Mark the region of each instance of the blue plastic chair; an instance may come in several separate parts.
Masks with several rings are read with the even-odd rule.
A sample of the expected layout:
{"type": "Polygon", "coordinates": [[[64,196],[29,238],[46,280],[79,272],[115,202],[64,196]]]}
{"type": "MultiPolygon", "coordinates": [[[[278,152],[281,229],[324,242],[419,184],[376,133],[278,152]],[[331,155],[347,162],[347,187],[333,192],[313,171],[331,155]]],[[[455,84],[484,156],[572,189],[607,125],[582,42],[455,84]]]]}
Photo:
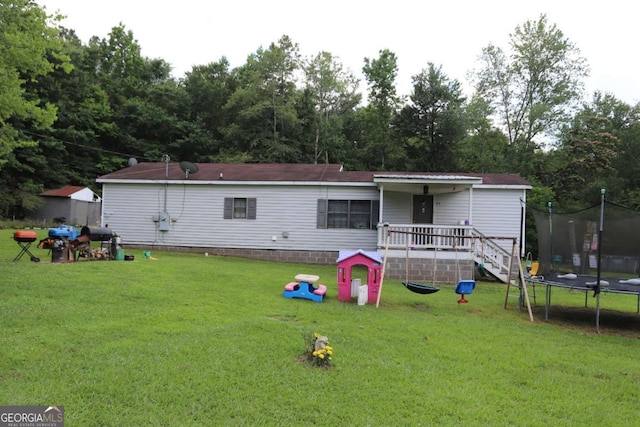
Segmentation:
{"type": "Polygon", "coordinates": [[[469,301],[464,296],[472,293],[474,289],[476,284],[475,280],[460,280],[457,285],[455,290],[456,294],[461,295],[461,298],[456,302],[461,303],[466,303],[469,301]]]}

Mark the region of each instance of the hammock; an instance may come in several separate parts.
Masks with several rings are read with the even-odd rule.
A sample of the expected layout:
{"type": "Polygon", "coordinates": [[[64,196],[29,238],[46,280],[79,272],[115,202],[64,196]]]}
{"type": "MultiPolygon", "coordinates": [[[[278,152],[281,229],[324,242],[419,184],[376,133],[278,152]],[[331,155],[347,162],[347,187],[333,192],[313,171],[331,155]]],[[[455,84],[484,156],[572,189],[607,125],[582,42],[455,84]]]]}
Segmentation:
{"type": "Polygon", "coordinates": [[[408,281],[402,281],[401,283],[409,290],[415,293],[422,294],[430,294],[439,291],[439,287],[431,285],[424,284],[408,281]]]}

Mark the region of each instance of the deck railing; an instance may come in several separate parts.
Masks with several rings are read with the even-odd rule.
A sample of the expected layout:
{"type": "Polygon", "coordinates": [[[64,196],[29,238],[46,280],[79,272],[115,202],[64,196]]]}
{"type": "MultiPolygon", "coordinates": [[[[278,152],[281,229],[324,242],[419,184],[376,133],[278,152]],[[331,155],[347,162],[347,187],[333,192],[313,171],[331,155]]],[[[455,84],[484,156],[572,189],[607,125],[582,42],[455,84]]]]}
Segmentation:
{"type": "Polygon", "coordinates": [[[508,238],[485,236],[472,226],[464,225],[401,224],[380,224],[378,228],[378,236],[377,241],[378,249],[385,249],[389,237],[389,249],[394,250],[402,249],[423,250],[446,250],[465,251],[470,253],[477,264],[482,264],[484,268],[496,277],[505,282],[509,280],[510,267],[513,260],[512,254],[497,242],[508,238]]]}
{"type": "Polygon", "coordinates": [[[502,279],[506,282],[509,271],[515,272],[512,262],[517,262],[519,258],[513,247],[511,252],[507,250],[497,242],[508,243],[507,246],[516,244],[516,240],[508,237],[493,237],[487,236],[474,229],[472,232],[473,238],[473,246],[472,250],[474,255],[475,261],[496,276],[502,279]]]}
{"type": "Polygon", "coordinates": [[[453,249],[470,251],[472,247],[472,233],[473,227],[465,225],[443,225],[421,224],[382,224],[378,226],[378,238],[377,240],[378,248],[386,248],[387,234],[389,237],[389,249],[404,249],[408,247],[414,250],[432,250],[434,249],[443,250],[453,249]]]}

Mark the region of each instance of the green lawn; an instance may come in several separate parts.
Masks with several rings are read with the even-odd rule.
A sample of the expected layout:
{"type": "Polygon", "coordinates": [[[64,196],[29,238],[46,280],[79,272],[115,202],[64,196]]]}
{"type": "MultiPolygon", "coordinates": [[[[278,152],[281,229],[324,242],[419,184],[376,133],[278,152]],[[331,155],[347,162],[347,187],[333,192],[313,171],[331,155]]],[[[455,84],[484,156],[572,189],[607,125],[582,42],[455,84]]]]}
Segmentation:
{"type": "Polygon", "coordinates": [[[152,252],[157,261],[144,259],[141,251],[125,251],[136,256],[134,261],[82,261],[66,264],[52,264],[47,250],[32,249],[43,261],[30,263],[28,256],[13,264],[20,247],[12,240],[13,230],[0,230],[0,262],[2,298],[0,302],[0,405],[63,405],[67,426],[235,426],[254,425],[419,426],[477,425],[552,426],[638,426],[640,391],[640,325],[634,297],[602,294],[601,334],[595,333],[593,299],[589,297],[590,308],[584,309],[584,295],[555,289],[550,322],[543,322],[543,290],[538,289],[538,307],[534,307],[535,323],[516,307],[516,298],[509,298],[509,309],[504,310],[505,285],[480,282],[466,304],[459,305],[452,286],[443,285],[438,293],[420,296],[404,289],[397,280],[384,281],[380,308],[337,302],[336,267],[273,263],[204,255],[152,252]],[[318,274],[329,290],[324,303],[282,298],[283,286],[298,273],[318,274]],[[303,349],[315,331],[328,336],[334,349],[334,366],[328,369],[314,367],[302,360],[303,349]]]}

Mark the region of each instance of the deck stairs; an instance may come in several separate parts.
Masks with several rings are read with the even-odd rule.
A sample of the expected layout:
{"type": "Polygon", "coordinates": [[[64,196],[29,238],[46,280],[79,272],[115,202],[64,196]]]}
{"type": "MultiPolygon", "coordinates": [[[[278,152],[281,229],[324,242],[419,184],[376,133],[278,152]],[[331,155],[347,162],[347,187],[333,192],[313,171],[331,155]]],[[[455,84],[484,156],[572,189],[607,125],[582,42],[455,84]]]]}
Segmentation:
{"type": "Polygon", "coordinates": [[[511,279],[509,279],[510,268],[513,262],[519,262],[517,255],[514,257],[512,253],[504,248],[504,241],[502,247],[497,240],[486,236],[475,229],[471,232],[476,238],[472,239],[473,244],[471,249],[474,261],[478,269],[478,272],[482,277],[493,278],[504,283],[509,283],[509,280],[513,284],[517,282],[517,266],[511,270],[511,279]]]}

